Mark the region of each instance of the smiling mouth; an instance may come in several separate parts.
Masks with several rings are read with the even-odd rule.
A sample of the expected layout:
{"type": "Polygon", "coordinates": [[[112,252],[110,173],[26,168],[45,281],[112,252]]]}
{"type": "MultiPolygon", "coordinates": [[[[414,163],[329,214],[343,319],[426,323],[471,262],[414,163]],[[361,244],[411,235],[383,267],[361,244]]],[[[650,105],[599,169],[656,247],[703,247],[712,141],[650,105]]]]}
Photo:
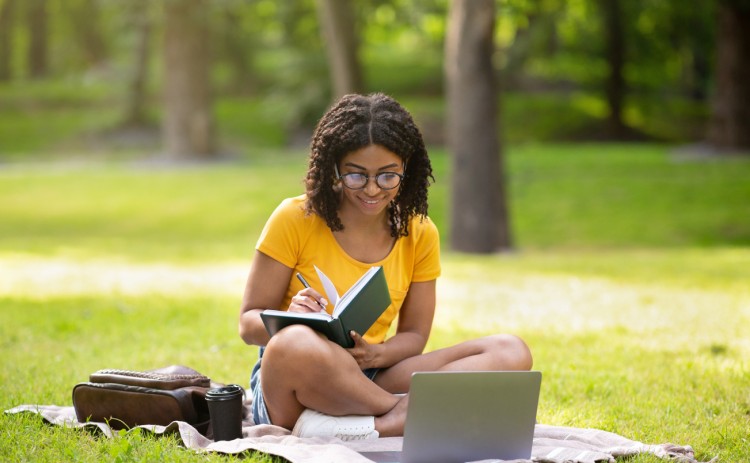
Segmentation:
{"type": "Polygon", "coordinates": [[[375,206],[382,202],[382,199],[368,199],[360,198],[360,200],[364,205],[369,206],[375,206]]]}

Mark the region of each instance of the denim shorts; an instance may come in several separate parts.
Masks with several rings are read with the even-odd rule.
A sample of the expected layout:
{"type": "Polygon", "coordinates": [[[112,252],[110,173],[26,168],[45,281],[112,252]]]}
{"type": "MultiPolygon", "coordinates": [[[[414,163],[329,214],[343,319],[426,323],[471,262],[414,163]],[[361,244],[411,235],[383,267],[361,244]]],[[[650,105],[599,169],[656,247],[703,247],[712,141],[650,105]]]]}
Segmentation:
{"type": "MultiPolygon", "coordinates": [[[[260,377],[260,359],[254,367],[251,378],[250,385],[252,392],[252,416],[255,424],[272,424],[264,399],[263,394],[260,377]]],[[[370,380],[375,380],[374,379],[380,369],[378,368],[369,368],[362,371],[370,380]]]]}

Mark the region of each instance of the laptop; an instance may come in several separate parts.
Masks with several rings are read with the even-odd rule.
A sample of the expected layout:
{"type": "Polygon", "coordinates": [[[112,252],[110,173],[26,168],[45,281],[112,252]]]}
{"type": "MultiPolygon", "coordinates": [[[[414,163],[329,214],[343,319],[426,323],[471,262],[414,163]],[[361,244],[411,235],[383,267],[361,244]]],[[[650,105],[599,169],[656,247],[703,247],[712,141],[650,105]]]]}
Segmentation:
{"type": "Polygon", "coordinates": [[[530,459],[541,383],[541,371],[498,371],[492,372],[418,372],[412,376],[402,452],[362,452],[362,455],[377,462],[410,463],[460,463],[489,459],[511,460],[516,459],[530,459]]]}

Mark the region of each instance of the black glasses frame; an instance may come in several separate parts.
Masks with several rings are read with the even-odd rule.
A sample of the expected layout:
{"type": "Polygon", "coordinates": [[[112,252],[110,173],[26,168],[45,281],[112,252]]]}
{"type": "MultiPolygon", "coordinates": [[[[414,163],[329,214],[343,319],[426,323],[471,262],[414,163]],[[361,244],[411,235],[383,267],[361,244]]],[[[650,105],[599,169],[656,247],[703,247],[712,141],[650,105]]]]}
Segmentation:
{"type": "Polygon", "coordinates": [[[365,188],[369,182],[370,178],[374,178],[377,186],[383,190],[389,190],[397,188],[402,182],[404,178],[404,174],[388,171],[379,173],[373,176],[372,177],[366,174],[358,172],[354,172],[345,174],[339,174],[337,166],[334,166],[337,179],[341,180],[344,187],[351,190],[360,190],[365,188]],[[380,180],[383,175],[396,175],[399,179],[397,184],[393,186],[387,187],[382,186],[380,180]],[[357,176],[364,177],[365,181],[361,187],[352,187],[347,184],[346,178],[351,176],[357,176]]]}

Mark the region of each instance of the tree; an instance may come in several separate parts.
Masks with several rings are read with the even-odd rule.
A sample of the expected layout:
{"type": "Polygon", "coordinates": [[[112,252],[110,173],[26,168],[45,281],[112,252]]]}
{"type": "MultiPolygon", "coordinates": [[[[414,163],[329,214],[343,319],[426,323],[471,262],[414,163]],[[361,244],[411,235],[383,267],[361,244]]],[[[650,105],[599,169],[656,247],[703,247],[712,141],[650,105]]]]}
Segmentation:
{"type": "Polygon", "coordinates": [[[99,0],[81,0],[74,2],[67,0],[65,5],[68,9],[69,17],[73,27],[74,38],[78,43],[79,48],[83,51],[84,58],[86,63],[92,65],[97,65],[103,63],[108,57],[108,47],[107,38],[102,29],[102,14],[99,0]]]}
{"type": "Polygon", "coordinates": [[[606,129],[609,137],[617,139],[625,137],[626,130],[622,115],[626,90],[625,78],[623,72],[625,60],[625,43],[623,19],[623,12],[619,0],[601,0],[601,5],[605,28],[604,27],[606,49],[605,54],[609,67],[609,73],[605,85],[605,94],[609,109],[606,129]]]}
{"type": "Polygon", "coordinates": [[[750,62],[748,58],[750,54],[750,2],[741,0],[723,0],[718,3],[717,57],[715,75],[715,92],[708,138],[711,144],[720,149],[729,151],[750,149],[750,62]]]}
{"type": "Polygon", "coordinates": [[[358,48],[359,42],[353,6],[351,0],[317,0],[317,8],[319,20],[328,58],[331,77],[333,98],[335,100],[346,94],[362,92],[363,87],[361,65],[358,58],[358,48]]]}
{"type": "Polygon", "coordinates": [[[15,0],[0,1],[0,81],[6,81],[12,79],[13,28],[15,4],[15,0]]]}
{"type": "Polygon", "coordinates": [[[209,46],[208,0],[166,0],[164,14],[164,119],[162,124],[165,148],[168,158],[211,158],[216,152],[214,143],[214,119],[212,111],[212,99],[209,73],[211,68],[209,46]]]}
{"type": "Polygon", "coordinates": [[[47,0],[29,0],[27,4],[27,21],[29,33],[29,47],[28,52],[29,74],[32,78],[40,78],[46,76],[48,69],[48,29],[47,25],[48,21],[47,0]]]}
{"type": "Polygon", "coordinates": [[[451,243],[454,250],[476,253],[488,253],[512,248],[497,120],[497,97],[495,73],[492,62],[494,52],[495,8],[494,0],[452,0],[449,12],[445,51],[445,70],[447,82],[447,127],[448,141],[453,161],[451,243]]]}
{"type": "Polygon", "coordinates": [[[123,126],[140,127],[148,125],[146,110],[147,97],[146,88],[149,66],[149,60],[153,22],[148,0],[140,0],[132,3],[130,11],[128,11],[130,22],[136,33],[136,40],[134,52],[134,65],[128,83],[126,106],[123,121],[123,126]]]}

